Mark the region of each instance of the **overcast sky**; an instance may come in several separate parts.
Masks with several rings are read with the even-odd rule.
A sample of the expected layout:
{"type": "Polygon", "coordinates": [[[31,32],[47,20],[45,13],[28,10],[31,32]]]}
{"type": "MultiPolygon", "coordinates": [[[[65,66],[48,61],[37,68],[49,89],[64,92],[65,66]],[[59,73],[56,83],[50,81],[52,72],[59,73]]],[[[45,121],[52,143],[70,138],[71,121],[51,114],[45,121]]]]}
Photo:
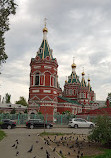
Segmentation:
{"type": "Polygon", "coordinates": [[[109,92],[111,92],[111,1],[109,0],[55,0],[15,0],[18,5],[16,16],[10,16],[10,30],[5,34],[6,40],[6,51],[9,57],[6,63],[2,65],[1,69],[2,73],[0,82],[1,88],[0,86],[2,98],[7,92],[11,95],[11,102],[13,103],[18,100],[20,96],[24,96],[28,101],[29,89],[29,82],[30,66],[29,66],[31,58],[35,57],[43,38],[43,34],[42,30],[44,26],[44,18],[47,17],[48,38],[48,42],[51,49],[53,49],[53,56],[56,57],[59,65],[58,69],[59,81],[62,90],[67,76],[71,75],[71,65],[73,61],[73,57],[75,57],[75,62],[77,66],[76,71],[81,81],[81,73],[84,67],[86,82],[88,77],[88,74],[90,74],[91,84],[93,90],[95,91],[97,100],[105,100],[109,92]]]}

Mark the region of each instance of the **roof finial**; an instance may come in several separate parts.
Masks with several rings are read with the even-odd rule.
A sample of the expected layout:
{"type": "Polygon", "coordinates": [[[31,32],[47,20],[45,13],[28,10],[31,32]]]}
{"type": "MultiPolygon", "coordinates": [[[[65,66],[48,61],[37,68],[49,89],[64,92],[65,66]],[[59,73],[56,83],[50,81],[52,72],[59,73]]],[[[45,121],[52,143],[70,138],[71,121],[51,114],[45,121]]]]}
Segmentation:
{"type": "Polygon", "coordinates": [[[44,18],[44,25],[45,27],[43,28],[43,32],[48,32],[48,29],[46,28],[47,21],[46,23],[47,19],[48,18],[44,18]]]}
{"type": "Polygon", "coordinates": [[[73,57],[73,62],[74,64],[75,57],[73,57]]]}
{"type": "Polygon", "coordinates": [[[45,18],[44,19],[44,26],[46,27],[47,22],[45,22],[49,19],[45,18]]]}
{"type": "Polygon", "coordinates": [[[84,70],[84,66],[83,69],[82,76],[84,76],[85,75],[84,70]]]}
{"type": "Polygon", "coordinates": [[[88,73],[88,81],[90,81],[90,75],[88,73]]]}

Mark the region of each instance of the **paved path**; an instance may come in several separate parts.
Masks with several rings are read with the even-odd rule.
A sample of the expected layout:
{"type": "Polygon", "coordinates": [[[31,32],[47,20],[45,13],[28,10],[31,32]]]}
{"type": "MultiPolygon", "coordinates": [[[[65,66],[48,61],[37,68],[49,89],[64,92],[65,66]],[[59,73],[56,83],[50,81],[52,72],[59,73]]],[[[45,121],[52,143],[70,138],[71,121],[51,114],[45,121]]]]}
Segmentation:
{"type": "MultiPolygon", "coordinates": [[[[49,146],[45,144],[43,139],[39,136],[38,137],[38,133],[40,133],[44,131],[44,129],[31,129],[21,128],[17,128],[15,129],[7,130],[3,130],[5,131],[7,135],[0,143],[0,158],[34,158],[35,155],[36,157],[37,158],[47,158],[46,155],[46,150],[51,154],[50,158],[60,158],[60,156],[56,153],[51,151],[53,150],[49,147],[49,146]],[[13,144],[18,144],[15,141],[17,138],[19,143],[16,149],[12,147],[13,144]],[[33,145],[33,151],[30,153],[26,152],[30,149],[31,145],[33,145]],[[19,151],[19,155],[17,156],[16,157],[16,152],[19,151]],[[43,147],[43,150],[39,149],[42,147],[43,147]],[[39,143],[36,143],[36,141],[39,141],[39,143]]],[[[67,133],[71,133],[84,134],[88,134],[89,130],[90,129],[81,129],[63,128],[54,128],[50,129],[45,129],[46,132],[56,132],[67,133]]]]}

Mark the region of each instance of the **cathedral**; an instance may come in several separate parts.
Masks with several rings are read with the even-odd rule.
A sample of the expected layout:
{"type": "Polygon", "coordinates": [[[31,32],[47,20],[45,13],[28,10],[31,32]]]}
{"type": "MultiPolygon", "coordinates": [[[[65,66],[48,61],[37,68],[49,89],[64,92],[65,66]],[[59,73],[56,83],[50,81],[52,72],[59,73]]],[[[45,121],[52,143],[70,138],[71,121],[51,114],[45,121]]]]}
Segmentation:
{"type": "Polygon", "coordinates": [[[53,115],[57,113],[62,114],[62,113],[67,111],[75,115],[79,113],[82,113],[89,110],[93,109],[96,105],[95,98],[95,94],[90,84],[90,78],[88,78],[88,85],[85,80],[85,74],[83,70],[82,75],[82,80],[80,81],[79,77],[76,73],[76,65],[73,60],[72,66],[71,64],[72,71],[68,78],[65,82],[63,92],[59,85],[58,80],[58,64],[57,59],[53,57],[53,53],[52,48],[51,50],[48,43],[47,36],[48,30],[45,23],[45,27],[43,29],[43,39],[39,49],[38,50],[36,54],[35,58],[32,58],[30,64],[30,78],[29,97],[29,101],[28,99],[29,105],[28,110],[29,114],[34,113],[41,112],[42,114],[46,114],[53,115]]]}

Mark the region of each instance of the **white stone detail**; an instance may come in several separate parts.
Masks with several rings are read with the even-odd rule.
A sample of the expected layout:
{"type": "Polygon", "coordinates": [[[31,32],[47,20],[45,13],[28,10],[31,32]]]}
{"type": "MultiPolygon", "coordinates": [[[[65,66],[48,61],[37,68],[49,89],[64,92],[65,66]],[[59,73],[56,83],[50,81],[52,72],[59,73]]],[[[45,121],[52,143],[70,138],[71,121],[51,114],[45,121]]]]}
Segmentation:
{"type": "Polygon", "coordinates": [[[44,93],[51,93],[51,90],[43,90],[44,93]]]}
{"type": "Polygon", "coordinates": [[[55,91],[52,93],[57,94],[57,92],[55,91]]]}
{"type": "Polygon", "coordinates": [[[40,69],[42,67],[40,66],[34,66],[35,69],[40,69]]]}
{"type": "Polygon", "coordinates": [[[45,69],[50,69],[52,68],[48,66],[44,66],[45,69]]]}
{"type": "Polygon", "coordinates": [[[39,90],[32,90],[32,92],[37,93],[35,92],[39,92],[39,90]]]}

